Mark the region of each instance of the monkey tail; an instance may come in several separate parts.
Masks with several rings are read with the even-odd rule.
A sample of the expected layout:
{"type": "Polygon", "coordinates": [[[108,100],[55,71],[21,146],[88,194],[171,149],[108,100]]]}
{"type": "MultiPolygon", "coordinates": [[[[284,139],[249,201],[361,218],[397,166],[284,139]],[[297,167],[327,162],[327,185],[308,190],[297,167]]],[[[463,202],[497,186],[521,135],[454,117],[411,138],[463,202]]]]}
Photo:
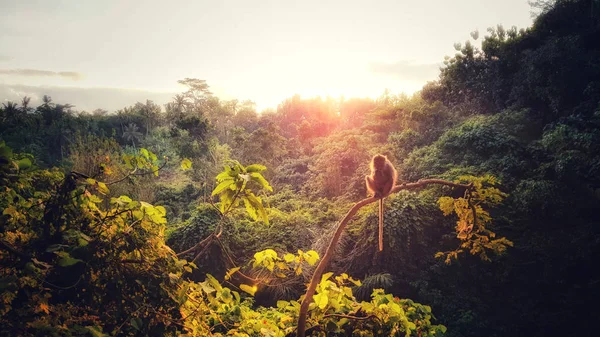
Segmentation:
{"type": "Polygon", "coordinates": [[[382,197],[379,201],[379,248],[380,253],[383,249],[383,213],[384,215],[383,208],[383,199],[382,197]]]}

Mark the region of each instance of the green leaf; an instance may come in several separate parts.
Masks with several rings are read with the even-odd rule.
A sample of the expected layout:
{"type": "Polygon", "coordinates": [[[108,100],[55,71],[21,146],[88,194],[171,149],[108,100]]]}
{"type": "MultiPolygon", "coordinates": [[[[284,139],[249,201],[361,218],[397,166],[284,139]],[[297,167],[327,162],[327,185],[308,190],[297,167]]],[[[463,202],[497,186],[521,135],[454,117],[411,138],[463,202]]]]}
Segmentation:
{"type": "Polygon", "coordinates": [[[257,219],[258,221],[258,214],[257,209],[248,198],[243,198],[243,199],[245,206],[246,211],[251,218],[256,221],[257,219]]]}
{"type": "Polygon", "coordinates": [[[249,202],[251,206],[249,207],[247,203],[246,208],[250,214],[251,211],[251,217],[253,214],[253,220],[257,220],[258,216],[268,225],[269,223],[268,216],[264,207],[263,206],[261,198],[256,196],[252,193],[248,193],[244,199],[245,202],[249,202]]]}
{"type": "Polygon", "coordinates": [[[181,162],[181,169],[185,171],[186,170],[188,170],[192,168],[192,163],[190,159],[184,158],[181,162]]]}
{"type": "Polygon", "coordinates": [[[66,267],[70,266],[83,261],[79,259],[76,259],[67,254],[65,256],[61,257],[58,261],[59,266],[66,267]]]}
{"type": "Polygon", "coordinates": [[[147,149],[143,148],[142,149],[141,147],[140,152],[146,159],[149,159],[149,153],[147,149]]]}
{"type": "Polygon", "coordinates": [[[233,184],[233,181],[229,180],[227,180],[222,182],[212,191],[211,196],[214,196],[219,194],[224,190],[228,188],[229,186],[233,184]]]}
{"type": "Polygon", "coordinates": [[[86,326],[86,329],[87,327],[89,333],[94,337],[106,337],[110,335],[106,334],[103,333],[101,328],[93,326],[86,326]]]}
{"type": "Polygon", "coordinates": [[[143,326],[143,321],[138,317],[134,318],[133,317],[130,321],[131,324],[136,330],[141,331],[143,326]]]}
{"type": "Polygon", "coordinates": [[[134,167],[131,162],[132,157],[127,155],[123,155],[123,161],[124,161],[127,168],[129,169],[133,169],[134,167]]]}
{"type": "Polygon", "coordinates": [[[122,195],[117,199],[125,203],[129,203],[132,202],[132,199],[129,197],[125,195],[122,195]]]}
{"type": "Polygon", "coordinates": [[[252,180],[258,183],[265,189],[271,192],[273,192],[273,189],[265,178],[259,173],[251,173],[250,175],[252,178],[252,180]]]}
{"type": "Polygon", "coordinates": [[[27,158],[24,158],[17,161],[17,164],[20,170],[25,170],[31,167],[32,165],[32,164],[31,160],[27,158]]]}
{"type": "Polygon", "coordinates": [[[206,282],[200,282],[199,284],[202,289],[206,294],[210,294],[216,291],[209,283],[210,282],[204,281],[206,282]]]}
{"type": "Polygon", "coordinates": [[[88,200],[93,203],[98,203],[102,202],[102,198],[101,200],[97,195],[93,194],[88,197],[88,200]]]}
{"type": "Polygon", "coordinates": [[[104,195],[106,195],[110,192],[105,183],[101,182],[97,182],[98,186],[98,192],[104,195]]]}
{"type": "Polygon", "coordinates": [[[246,167],[246,172],[250,173],[255,172],[261,172],[267,169],[266,166],[258,164],[253,164],[246,167]]]}
{"type": "Polygon", "coordinates": [[[3,140],[0,144],[0,158],[4,158],[11,161],[13,153],[11,148],[5,145],[4,141],[3,140]]]}
{"type": "Polygon", "coordinates": [[[216,176],[216,181],[219,182],[221,182],[227,180],[233,180],[233,177],[231,176],[229,171],[225,171],[220,173],[216,176]]]}
{"type": "Polygon", "coordinates": [[[68,246],[60,244],[53,244],[49,246],[48,246],[46,250],[46,252],[54,252],[58,251],[64,247],[68,247],[68,246]]]}

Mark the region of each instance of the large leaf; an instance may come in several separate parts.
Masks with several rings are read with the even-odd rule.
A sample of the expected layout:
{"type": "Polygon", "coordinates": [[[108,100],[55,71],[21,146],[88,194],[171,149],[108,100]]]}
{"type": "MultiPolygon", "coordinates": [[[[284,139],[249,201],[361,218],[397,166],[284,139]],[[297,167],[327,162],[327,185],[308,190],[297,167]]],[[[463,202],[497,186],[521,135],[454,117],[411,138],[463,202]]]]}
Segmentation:
{"type": "Polygon", "coordinates": [[[328,303],[328,292],[324,292],[324,293],[315,294],[313,298],[315,302],[320,309],[325,309],[328,303]]]}
{"type": "Polygon", "coordinates": [[[211,196],[214,196],[219,194],[224,190],[228,188],[232,183],[233,185],[233,181],[229,180],[227,180],[220,183],[220,184],[216,186],[214,190],[212,191],[211,196]]]}
{"type": "MultiPolygon", "coordinates": [[[[255,212],[257,217],[260,217],[268,226],[269,222],[268,217],[265,209],[263,206],[262,201],[260,198],[256,196],[252,193],[247,193],[244,199],[245,203],[247,199],[246,209],[252,209],[252,212],[255,212]]],[[[256,216],[255,219],[256,221],[256,216]]]]}
{"type": "Polygon", "coordinates": [[[97,183],[98,187],[98,192],[104,195],[107,195],[109,192],[109,190],[106,184],[98,181],[97,183]]]}
{"type": "Polygon", "coordinates": [[[226,170],[226,171],[219,173],[216,177],[217,182],[221,182],[227,180],[233,180],[234,176],[233,176],[229,173],[231,172],[230,170],[226,170]]]}
{"type": "Polygon", "coordinates": [[[17,161],[17,164],[20,170],[24,170],[29,169],[32,165],[32,164],[31,160],[27,158],[24,158],[17,161]]]}
{"type": "Polygon", "coordinates": [[[257,291],[257,287],[255,286],[249,286],[245,284],[241,284],[240,287],[241,290],[253,296],[256,292],[257,291]]]}
{"type": "Polygon", "coordinates": [[[273,189],[265,178],[259,173],[254,172],[256,173],[251,173],[250,176],[252,177],[252,181],[253,181],[257,182],[260,186],[267,190],[271,192],[273,192],[273,189]]]}
{"type": "Polygon", "coordinates": [[[70,266],[83,261],[79,259],[76,259],[67,254],[66,256],[61,257],[58,261],[59,266],[65,267],[70,266]]]}
{"type": "Polygon", "coordinates": [[[267,169],[266,166],[258,164],[253,164],[246,167],[246,172],[250,173],[257,172],[261,172],[267,169]]]}

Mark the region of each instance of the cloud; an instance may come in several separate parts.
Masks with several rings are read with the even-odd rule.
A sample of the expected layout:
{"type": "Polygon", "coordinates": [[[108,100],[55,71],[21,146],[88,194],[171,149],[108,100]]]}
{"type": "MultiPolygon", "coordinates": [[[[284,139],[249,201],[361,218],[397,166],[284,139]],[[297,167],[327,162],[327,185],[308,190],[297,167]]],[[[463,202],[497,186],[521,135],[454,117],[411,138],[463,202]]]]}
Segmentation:
{"type": "Polygon", "coordinates": [[[83,111],[92,111],[98,108],[104,109],[110,111],[115,111],[133,105],[137,102],[145,102],[147,99],[152,100],[157,104],[164,104],[170,101],[177,94],[173,92],[157,92],[132,89],[110,88],[94,88],[51,86],[32,86],[17,84],[0,84],[0,102],[12,101],[19,103],[24,96],[32,97],[31,106],[39,105],[44,95],[51,96],[54,103],[61,104],[70,104],[75,106],[74,110],[83,111]]]}
{"type": "Polygon", "coordinates": [[[53,77],[61,77],[73,80],[77,80],[82,79],[83,75],[77,72],[67,71],[57,72],[44,70],[32,69],[0,69],[0,75],[11,75],[22,76],[53,77]]]}
{"type": "Polygon", "coordinates": [[[434,63],[419,64],[412,61],[401,60],[394,63],[372,62],[369,66],[369,70],[373,73],[387,75],[410,81],[425,81],[433,79],[439,74],[439,70],[440,64],[434,63]]]}

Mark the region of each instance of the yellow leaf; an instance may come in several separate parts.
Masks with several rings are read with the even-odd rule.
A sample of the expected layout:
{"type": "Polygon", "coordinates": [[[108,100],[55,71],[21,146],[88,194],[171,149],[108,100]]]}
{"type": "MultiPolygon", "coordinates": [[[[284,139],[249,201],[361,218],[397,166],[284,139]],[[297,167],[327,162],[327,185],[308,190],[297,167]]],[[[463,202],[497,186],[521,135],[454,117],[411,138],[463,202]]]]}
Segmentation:
{"type": "Polygon", "coordinates": [[[295,260],[295,255],[291,254],[292,253],[289,253],[285,254],[283,258],[284,258],[285,262],[289,263],[295,260]]]}
{"type": "Polygon", "coordinates": [[[236,267],[228,270],[224,278],[225,280],[229,280],[233,274],[240,270],[240,267],[236,267]]]}
{"type": "Polygon", "coordinates": [[[253,296],[257,290],[257,286],[249,286],[245,284],[241,284],[240,287],[241,290],[253,296]]]}
{"type": "Polygon", "coordinates": [[[186,170],[188,170],[192,168],[192,163],[189,159],[185,158],[181,161],[181,169],[185,171],[186,170]]]}
{"type": "Polygon", "coordinates": [[[105,183],[101,182],[97,182],[98,186],[98,192],[104,195],[108,194],[109,193],[109,189],[107,187],[105,183]]]}
{"type": "Polygon", "coordinates": [[[327,293],[320,293],[313,296],[314,300],[320,309],[325,309],[329,301],[327,295],[327,293]]]}

